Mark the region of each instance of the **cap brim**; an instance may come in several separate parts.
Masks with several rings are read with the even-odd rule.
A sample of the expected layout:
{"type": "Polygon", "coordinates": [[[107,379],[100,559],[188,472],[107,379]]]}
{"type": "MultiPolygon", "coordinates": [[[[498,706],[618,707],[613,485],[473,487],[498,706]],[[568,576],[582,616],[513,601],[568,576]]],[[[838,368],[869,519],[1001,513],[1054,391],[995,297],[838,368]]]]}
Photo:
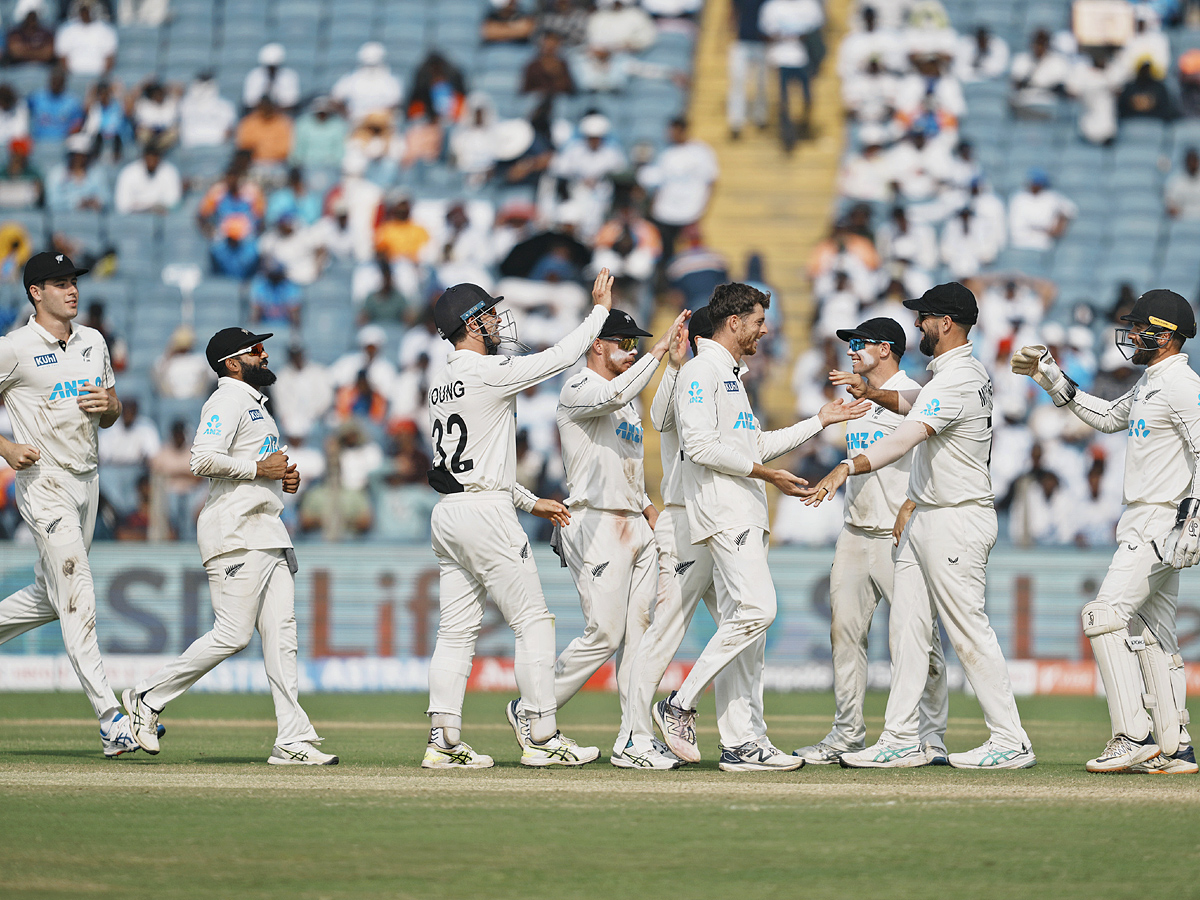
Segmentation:
{"type": "Polygon", "coordinates": [[[246,338],[238,352],[239,353],[251,347],[268,339],[273,336],[273,333],[266,333],[264,334],[253,334],[246,338]]]}
{"type": "Polygon", "coordinates": [[[608,333],[601,333],[598,337],[602,339],[607,338],[645,337],[651,337],[652,333],[636,327],[632,329],[625,328],[621,330],[608,333]]]}
{"type": "Polygon", "coordinates": [[[881,339],[863,332],[859,329],[840,329],[835,332],[837,338],[845,342],[848,342],[853,339],[858,338],[874,342],[883,342],[881,339]]]}

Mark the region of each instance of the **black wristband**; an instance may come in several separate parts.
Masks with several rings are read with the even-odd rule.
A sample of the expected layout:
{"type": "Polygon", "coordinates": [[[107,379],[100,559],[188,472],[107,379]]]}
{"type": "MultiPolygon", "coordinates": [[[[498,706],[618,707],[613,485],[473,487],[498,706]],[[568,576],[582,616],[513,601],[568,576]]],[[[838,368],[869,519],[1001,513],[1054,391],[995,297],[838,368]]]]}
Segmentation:
{"type": "Polygon", "coordinates": [[[1193,518],[1200,514],[1200,499],[1194,498],[1187,498],[1180,502],[1177,513],[1176,524],[1180,524],[1189,518],[1193,518]]]}

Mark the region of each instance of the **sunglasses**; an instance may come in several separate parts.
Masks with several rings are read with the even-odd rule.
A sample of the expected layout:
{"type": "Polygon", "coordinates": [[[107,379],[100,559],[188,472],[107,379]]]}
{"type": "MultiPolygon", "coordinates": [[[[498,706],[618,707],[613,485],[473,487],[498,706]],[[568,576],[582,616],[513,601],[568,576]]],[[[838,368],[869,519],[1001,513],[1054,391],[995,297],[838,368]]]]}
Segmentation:
{"type": "Polygon", "coordinates": [[[250,355],[260,357],[264,354],[264,345],[260,342],[251,347],[237,352],[223,358],[218,362],[222,362],[243,355],[250,355]]]}
{"type": "Polygon", "coordinates": [[[849,341],[849,348],[851,352],[859,352],[869,345],[875,345],[888,342],[878,341],[872,341],[860,338],[854,338],[849,341]]]}
{"type": "Polygon", "coordinates": [[[607,338],[603,340],[615,343],[624,351],[629,352],[637,350],[640,340],[636,337],[626,337],[624,338],[607,338]]]}

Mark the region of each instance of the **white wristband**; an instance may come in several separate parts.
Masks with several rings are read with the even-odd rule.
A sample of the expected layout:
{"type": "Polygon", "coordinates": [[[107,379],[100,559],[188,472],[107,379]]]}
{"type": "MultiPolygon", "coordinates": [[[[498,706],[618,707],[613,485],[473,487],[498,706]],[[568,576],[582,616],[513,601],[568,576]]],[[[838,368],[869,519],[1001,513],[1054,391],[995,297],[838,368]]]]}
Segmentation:
{"type": "Polygon", "coordinates": [[[853,458],[848,457],[842,461],[849,469],[849,475],[854,476],[856,473],[856,468],[853,458]]]}

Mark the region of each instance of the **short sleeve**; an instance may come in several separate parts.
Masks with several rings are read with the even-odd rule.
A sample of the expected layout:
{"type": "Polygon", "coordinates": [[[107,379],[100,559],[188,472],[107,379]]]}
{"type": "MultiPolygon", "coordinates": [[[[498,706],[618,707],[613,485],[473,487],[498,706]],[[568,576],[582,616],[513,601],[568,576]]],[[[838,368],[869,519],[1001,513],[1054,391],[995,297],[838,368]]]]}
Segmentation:
{"type": "Polygon", "coordinates": [[[918,395],[906,419],[928,425],[936,433],[940,433],[960,417],[964,408],[962,390],[947,386],[938,386],[931,382],[918,395]]]}

